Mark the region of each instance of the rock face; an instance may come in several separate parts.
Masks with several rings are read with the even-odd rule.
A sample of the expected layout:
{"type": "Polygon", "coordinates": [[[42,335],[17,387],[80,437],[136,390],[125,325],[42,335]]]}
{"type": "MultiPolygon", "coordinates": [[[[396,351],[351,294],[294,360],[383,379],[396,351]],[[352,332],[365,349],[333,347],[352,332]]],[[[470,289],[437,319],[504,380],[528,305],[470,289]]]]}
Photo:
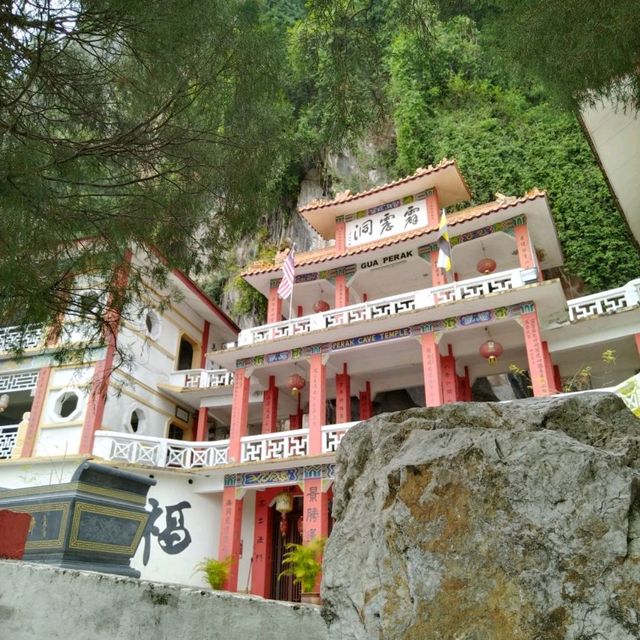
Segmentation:
{"type": "Polygon", "coordinates": [[[334,506],[336,522],[326,549],[323,586],[324,612],[331,639],[473,640],[640,639],[640,423],[615,395],[588,394],[563,398],[527,400],[501,404],[462,403],[431,409],[415,409],[379,416],[350,430],[338,452],[334,506]]]}

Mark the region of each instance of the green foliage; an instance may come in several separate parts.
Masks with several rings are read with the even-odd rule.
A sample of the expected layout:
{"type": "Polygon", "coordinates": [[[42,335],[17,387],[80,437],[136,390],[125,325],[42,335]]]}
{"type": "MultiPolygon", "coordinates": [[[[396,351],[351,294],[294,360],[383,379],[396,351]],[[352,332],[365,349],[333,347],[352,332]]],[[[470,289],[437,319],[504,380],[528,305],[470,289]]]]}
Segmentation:
{"type": "Polygon", "coordinates": [[[204,574],[206,580],[213,590],[221,590],[229,577],[230,570],[234,559],[230,556],[223,560],[219,560],[212,558],[206,558],[195,567],[204,574]]]}
{"type": "Polygon", "coordinates": [[[322,568],[321,561],[322,554],[326,543],[326,538],[318,537],[305,544],[288,543],[286,546],[287,550],[283,558],[283,564],[285,568],[281,573],[279,577],[286,576],[293,576],[295,584],[300,584],[304,593],[314,592],[317,577],[322,568]]]}

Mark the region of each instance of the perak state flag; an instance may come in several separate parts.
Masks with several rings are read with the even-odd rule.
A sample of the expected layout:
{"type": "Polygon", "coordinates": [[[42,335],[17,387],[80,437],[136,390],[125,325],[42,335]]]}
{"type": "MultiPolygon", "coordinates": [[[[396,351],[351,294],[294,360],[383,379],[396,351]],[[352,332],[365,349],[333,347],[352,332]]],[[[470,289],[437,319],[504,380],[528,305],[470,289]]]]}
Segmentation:
{"type": "Polygon", "coordinates": [[[277,294],[281,299],[287,299],[292,293],[294,281],[294,250],[293,246],[283,264],[283,277],[278,287],[277,294]]]}
{"type": "Polygon", "coordinates": [[[439,232],[437,241],[438,251],[437,267],[450,272],[452,266],[451,261],[451,247],[448,232],[446,215],[443,208],[439,224],[439,232]]]}

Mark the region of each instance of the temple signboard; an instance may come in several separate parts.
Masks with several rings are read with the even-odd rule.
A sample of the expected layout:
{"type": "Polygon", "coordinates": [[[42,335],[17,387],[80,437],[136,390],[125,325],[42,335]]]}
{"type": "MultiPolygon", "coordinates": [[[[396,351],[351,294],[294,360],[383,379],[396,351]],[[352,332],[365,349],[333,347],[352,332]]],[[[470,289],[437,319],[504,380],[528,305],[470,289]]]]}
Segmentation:
{"type": "Polygon", "coordinates": [[[352,247],[428,226],[427,204],[424,196],[420,199],[411,197],[404,200],[398,200],[350,215],[344,218],[346,229],[346,247],[352,247]]]}

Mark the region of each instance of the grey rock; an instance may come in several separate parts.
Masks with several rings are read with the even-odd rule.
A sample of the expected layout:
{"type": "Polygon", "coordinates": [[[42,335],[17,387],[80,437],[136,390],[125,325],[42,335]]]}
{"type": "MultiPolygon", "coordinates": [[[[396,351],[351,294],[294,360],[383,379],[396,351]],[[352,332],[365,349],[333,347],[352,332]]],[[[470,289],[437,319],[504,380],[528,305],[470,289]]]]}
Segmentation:
{"type": "Polygon", "coordinates": [[[640,502],[638,495],[640,472],[640,422],[611,394],[586,394],[556,398],[523,400],[509,403],[459,403],[432,409],[414,409],[378,416],[351,429],[338,449],[334,506],[335,524],[325,552],[323,585],[324,613],[331,639],[476,640],[585,640],[590,639],[623,640],[640,638],[640,502]]]}

